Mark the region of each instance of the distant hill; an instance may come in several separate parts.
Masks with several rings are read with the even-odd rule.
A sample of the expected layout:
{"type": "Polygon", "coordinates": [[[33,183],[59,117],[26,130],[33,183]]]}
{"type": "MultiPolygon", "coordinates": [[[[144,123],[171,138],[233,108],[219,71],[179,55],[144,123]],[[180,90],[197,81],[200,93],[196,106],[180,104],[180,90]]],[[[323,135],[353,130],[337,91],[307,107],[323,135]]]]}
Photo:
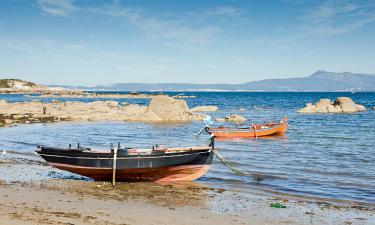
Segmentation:
{"type": "Polygon", "coordinates": [[[40,85],[35,84],[35,83],[18,79],[0,79],[0,88],[5,89],[13,89],[11,88],[18,89],[28,89],[37,87],[40,85]]]}
{"type": "Polygon", "coordinates": [[[316,72],[307,77],[292,78],[282,79],[270,79],[258,81],[251,82],[241,85],[242,88],[248,90],[257,90],[270,91],[274,90],[281,91],[375,91],[375,75],[361,74],[355,74],[347,72],[342,73],[338,73],[323,71],[316,71],[316,72]]]}
{"type": "Polygon", "coordinates": [[[69,90],[59,87],[50,87],[42,85],[37,84],[29,81],[26,81],[18,79],[0,79],[0,94],[15,93],[25,94],[44,93],[48,94],[53,93],[60,93],[64,94],[68,93],[80,93],[79,91],[73,90],[69,90]]]}
{"type": "MultiPolygon", "coordinates": [[[[106,85],[100,85],[93,87],[77,87],[86,90],[119,91],[375,91],[375,75],[361,74],[357,74],[346,72],[342,73],[338,73],[323,71],[316,71],[316,72],[307,77],[290,78],[282,79],[269,79],[239,84],[203,84],[181,83],[155,83],[151,84],[145,83],[118,83],[106,85]]],[[[67,88],[78,88],[71,86],[64,86],[67,88]]]]}

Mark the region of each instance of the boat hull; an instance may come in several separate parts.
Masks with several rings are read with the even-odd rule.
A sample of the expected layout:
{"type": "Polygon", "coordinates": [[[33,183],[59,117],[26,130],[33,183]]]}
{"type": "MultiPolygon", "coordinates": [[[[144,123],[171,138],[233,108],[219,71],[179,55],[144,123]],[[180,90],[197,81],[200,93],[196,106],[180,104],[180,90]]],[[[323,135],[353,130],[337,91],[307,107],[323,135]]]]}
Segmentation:
{"type": "MultiPolygon", "coordinates": [[[[173,182],[192,181],[197,179],[204,175],[208,170],[210,166],[208,165],[182,165],[178,166],[171,166],[155,168],[144,168],[122,169],[116,169],[116,181],[127,181],[131,182],[144,181],[169,182],[173,182]]],[[[51,165],[59,169],[82,175],[99,181],[110,181],[112,178],[113,169],[109,168],[99,168],[85,167],[73,166],[65,164],[55,163],[48,163],[51,165]]]]}
{"type": "MultiPolygon", "coordinates": [[[[158,181],[162,182],[183,181],[191,181],[197,179],[205,174],[208,170],[213,158],[213,154],[211,150],[201,150],[203,151],[186,152],[151,155],[119,155],[116,161],[116,181],[158,181]]],[[[55,151],[52,149],[44,149],[36,152],[50,164],[50,165],[60,169],[102,181],[108,181],[112,180],[113,168],[113,155],[109,154],[96,154],[77,151],[55,151]]]]}
{"type": "Polygon", "coordinates": [[[223,128],[211,128],[207,130],[208,133],[213,134],[214,134],[216,138],[252,138],[268,136],[280,135],[284,135],[287,127],[287,123],[283,123],[273,127],[272,127],[268,129],[247,129],[223,128]]]}

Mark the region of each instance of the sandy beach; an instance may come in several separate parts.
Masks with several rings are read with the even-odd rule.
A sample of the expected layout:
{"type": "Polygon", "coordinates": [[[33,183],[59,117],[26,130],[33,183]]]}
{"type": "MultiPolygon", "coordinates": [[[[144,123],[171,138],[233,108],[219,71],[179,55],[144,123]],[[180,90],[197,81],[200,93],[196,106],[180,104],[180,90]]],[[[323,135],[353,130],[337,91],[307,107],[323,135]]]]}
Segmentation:
{"type": "Polygon", "coordinates": [[[244,193],[207,186],[198,182],[161,184],[153,183],[119,183],[113,188],[109,182],[97,182],[74,179],[68,175],[62,175],[61,171],[48,166],[43,162],[30,159],[16,159],[8,156],[13,153],[7,153],[7,157],[1,156],[0,169],[2,176],[0,182],[0,218],[3,224],[193,224],[319,224],[375,224],[374,206],[342,201],[326,201],[319,199],[300,198],[292,196],[251,192],[244,193]],[[281,203],[287,208],[271,208],[270,203],[281,203]]]}

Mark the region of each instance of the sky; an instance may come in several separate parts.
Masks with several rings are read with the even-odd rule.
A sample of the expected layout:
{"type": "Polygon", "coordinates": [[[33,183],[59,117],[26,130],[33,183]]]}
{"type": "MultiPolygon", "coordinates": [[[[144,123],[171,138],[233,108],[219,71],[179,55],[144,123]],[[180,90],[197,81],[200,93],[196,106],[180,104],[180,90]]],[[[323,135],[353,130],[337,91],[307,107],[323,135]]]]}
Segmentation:
{"type": "Polygon", "coordinates": [[[191,0],[187,1],[165,0],[38,0],[8,0],[0,2],[0,78],[19,78],[44,84],[89,85],[129,82],[153,83],[160,82],[191,83],[240,83],[264,79],[307,76],[317,70],[375,74],[375,0],[339,1],[282,0],[255,1],[249,0],[191,0]]]}

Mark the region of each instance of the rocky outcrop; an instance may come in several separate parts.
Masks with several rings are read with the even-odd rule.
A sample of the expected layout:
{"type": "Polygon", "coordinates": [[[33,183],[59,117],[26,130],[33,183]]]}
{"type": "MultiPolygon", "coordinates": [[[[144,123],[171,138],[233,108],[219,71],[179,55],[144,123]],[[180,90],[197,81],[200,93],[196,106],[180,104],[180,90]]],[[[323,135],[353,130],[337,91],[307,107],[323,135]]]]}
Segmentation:
{"type": "Polygon", "coordinates": [[[199,107],[195,107],[189,110],[192,112],[213,112],[218,110],[218,107],[216,106],[197,106],[199,107]]]}
{"type": "Polygon", "coordinates": [[[230,122],[243,122],[247,120],[247,119],[239,115],[235,114],[231,114],[231,115],[225,117],[225,121],[230,122]]]}
{"type": "Polygon", "coordinates": [[[226,122],[224,118],[216,118],[215,121],[220,123],[225,122],[226,122]]]}
{"type": "Polygon", "coordinates": [[[203,119],[205,115],[200,115],[190,112],[185,100],[178,100],[168,96],[156,96],[152,98],[152,99],[148,107],[145,115],[153,118],[157,121],[179,121],[198,120],[203,119]]]}
{"type": "Polygon", "coordinates": [[[239,115],[235,114],[230,114],[232,115],[227,116],[224,118],[216,118],[215,121],[218,122],[245,122],[247,119],[239,115]]]}
{"type": "Polygon", "coordinates": [[[332,103],[330,99],[321,99],[317,102],[315,104],[309,103],[307,103],[305,107],[297,111],[300,113],[352,113],[364,111],[367,109],[362,105],[356,104],[351,98],[347,97],[339,97],[333,102],[332,103]]]}
{"type": "Polygon", "coordinates": [[[191,112],[184,100],[177,100],[171,97],[165,96],[156,96],[151,101],[149,106],[135,104],[119,103],[116,101],[96,101],[87,103],[81,102],[73,102],[69,101],[65,102],[55,101],[48,103],[43,103],[38,101],[9,103],[5,101],[0,101],[0,124],[5,125],[16,123],[30,123],[45,122],[68,121],[77,121],[81,120],[96,121],[128,121],[151,122],[179,122],[184,121],[199,120],[203,119],[205,115],[191,112]]]}

